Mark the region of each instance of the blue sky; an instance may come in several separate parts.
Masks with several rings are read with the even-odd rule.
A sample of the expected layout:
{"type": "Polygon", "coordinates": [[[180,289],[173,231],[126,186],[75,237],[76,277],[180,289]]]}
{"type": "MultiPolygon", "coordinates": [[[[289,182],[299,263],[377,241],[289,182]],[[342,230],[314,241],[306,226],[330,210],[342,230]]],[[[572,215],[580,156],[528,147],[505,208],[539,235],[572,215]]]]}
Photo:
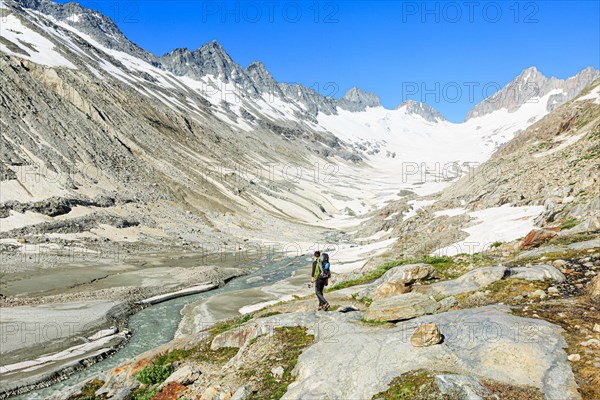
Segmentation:
{"type": "Polygon", "coordinates": [[[254,60],[261,60],[278,81],[302,83],[326,95],[341,96],[353,85],[376,93],[386,108],[393,108],[406,99],[423,101],[437,109],[451,121],[461,121],[472,106],[513,79],[525,68],[536,66],[544,75],[566,78],[589,66],[600,68],[600,7],[598,1],[458,1],[454,2],[388,1],[375,2],[351,1],[300,2],[283,0],[238,2],[208,1],[130,1],[80,1],[83,6],[97,9],[110,16],[130,40],[159,56],[178,47],[197,48],[209,41],[218,40],[236,62],[245,67],[254,60]]]}

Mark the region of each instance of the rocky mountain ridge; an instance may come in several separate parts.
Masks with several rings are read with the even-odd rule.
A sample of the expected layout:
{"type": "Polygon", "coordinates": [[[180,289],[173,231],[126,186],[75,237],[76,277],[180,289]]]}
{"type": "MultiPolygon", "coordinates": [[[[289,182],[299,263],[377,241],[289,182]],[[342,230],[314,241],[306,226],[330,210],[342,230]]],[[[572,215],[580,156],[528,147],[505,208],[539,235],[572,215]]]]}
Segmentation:
{"type": "Polygon", "coordinates": [[[513,80],[503,88],[475,106],[467,115],[465,120],[485,115],[504,108],[509,112],[513,112],[527,102],[535,102],[553,92],[547,100],[546,109],[551,111],[574,97],[593,81],[600,76],[600,71],[590,66],[584,69],[574,76],[564,80],[553,77],[547,78],[534,66],[524,70],[513,80]]]}
{"type": "MultiPolygon", "coordinates": [[[[38,11],[52,16],[58,20],[79,29],[107,47],[116,49],[144,60],[179,76],[187,76],[194,79],[199,79],[208,75],[214,76],[226,83],[233,83],[241,87],[251,96],[274,95],[304,105],[310,115],[315,116],[319,113],[336,114],[336,107],[355,112],[363,111],[368,107],[382,106],[374,93],[367,93],[357,88],[352,88],[341,98],[334,100],[302,85],[276,82],[261,62],[252,63],[245,69],[233,61],[217,40],[208,43],[193,51],[183,48],[176,49],[160,57],[154,55],[142,49],[127,39],[110,18],[81,6],[77,3],[58,4],[50,0],[6,0],[6,4],[38,11]]],[[[550,111],[572,98],[591,82],[600,75],[600,71],[588,67],[567,80],[560,80],[554,77],[547,78],[534,67],[529,67],[501,90],[478,104],[467,114],[465,120],[484,115],[500,109],[506,109],[511,113],[525,103],[544,96],[552,90],[563,90],[553,95],[548,99],[547,108],[550,111]]],[[[415,112],[431,122],[444,119],[439,112],[428,105],[412,101],[407,104],[415,112]]]]}

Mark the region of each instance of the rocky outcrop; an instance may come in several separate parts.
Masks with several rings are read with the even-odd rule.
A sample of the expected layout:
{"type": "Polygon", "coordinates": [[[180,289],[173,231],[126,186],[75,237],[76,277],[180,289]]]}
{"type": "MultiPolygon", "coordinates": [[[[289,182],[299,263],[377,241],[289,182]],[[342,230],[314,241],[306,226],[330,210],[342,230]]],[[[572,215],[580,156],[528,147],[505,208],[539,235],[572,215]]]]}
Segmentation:
{"type": "Polygon", "coordinates": [[[357,112],[364,111],[370,107],[380,107],[381,104],[379,99],[375,93],[368,93],[357,87],[352,87],[354,88],[349,89],[344,96],[336,101],[336,105],[341,108],[353,112],[357,112]]]}
{"type": "Polygon", "coordinates": [[[172,383],[177,383],[183,385],[188,385],[196,381],[199,377],[201,373],[199,370],[192,365],[188,364],[185,364],[170,375],[163,383],[164,387],[172,383]]]}
{"type": "Polygon", "coordinates": [[[556,282],[561,283],[565,281],[565,276],[559,270],[554,267],[550,265],[544,264],[538,264],[528,267],[515,267],[510,269],[510,277],[515,278],[528,280],[535,281],[540,281],[551,280],[556,282]]]}
{"type": "Polygon", "coordinates": [[[507,307],[491,306],[469,310],[462,310],[422,317],[398,324],[393,329],[356,328],[347,322],[338,319],[335,340],[318,340],[299,357],[295,371],[297,375],[296,380],[289,387],[283,399],[346,398],[370,398],[375,394],[386,389],[387,384],[395,377],[407,372],[419,369],[454,371],[458,374],[470,375],[474,370],[482,378],[513,384],[530,385],[541,389],[548,400],[574,400],[581,399],[564,350],[566,346],[559,327],[542,320],[520,318],[509,314],[507,307]],[[443,343],[434,346],[414,348],[409,339],[416,327],[424,323],[436,323],[444,337],[443,343]],[[514,326],[528,326],[527,339],[520,334],[514,336],[514,326]]]}
{"type": "Polygon", "coordinates": [[[418,293],[407,293],[405,294],[374,300],[367,310],[364,315],[365,319],[369,320],[388,321],[397,321],[406,320],[421,316],[435,313],[441,311],[441,304],[425,295],[418,293]]]}
{"type": "Polygon", "coordinates": [[[477,290],[508,276],[509,272],[505,266],[488,267],[478,268],[468,272],[458,278],[452,280],[437,282],[430,285],[426,285],[416,288],[418,292],[431,295],[450,296],[477,290]]]}

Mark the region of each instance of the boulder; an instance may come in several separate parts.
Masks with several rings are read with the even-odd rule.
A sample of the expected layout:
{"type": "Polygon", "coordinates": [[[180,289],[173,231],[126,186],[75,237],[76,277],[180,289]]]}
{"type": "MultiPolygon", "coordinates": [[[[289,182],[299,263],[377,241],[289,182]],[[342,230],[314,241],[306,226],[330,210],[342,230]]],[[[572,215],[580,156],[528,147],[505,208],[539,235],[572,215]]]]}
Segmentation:
{"type": "Polygon", "coordinates": [[[358,299],[367,298],[373,298],[377,297],[381,298],[408,292],[410,288],[404,289],[418,281],[434,278],[435,270],[430,264],[421,263],[404,265],[392,268],[384,273],[382,276],[369,285],[363,288],[357,292],[358,299]]]}
{"type": "Polygon", "coordinates": [[[163,385],[166,385],[170,383],[175,382],[184,385],[188,385],[196,381],[200,377],[201,373],[200,371],[194,368],[188,364],[187,364],[182,367],[178,369],[174,372],[164,381],[163,385]]]}
{"type": "Polygon", "coordinates": [[[568,261],[561,259],[557,259],[552,262],[552,265],[556,268],[561,268],[568,264],[568,261]]]}
{"type": "Polygon", "coordinates": [[[414,289],[417,292],[433,295],[451,296],[477,290],[499,280],[503,279],[508,274],[508,270],[503,266],[494,266],[492,267],[484,267],[473,270],[453,280],[443,281],[428,285],[424,285],[414,289]]]}
{"type": "Polygon", "coordinates": [[[272,368],[271,372],[273,376],[280,378],[283,376],[284,372],[284,368],[282,366],[278,366],[273,368],[272,368]]]}
{"type": "Polygon", "coordinates": [[[571,234],[586,232],[595,231],[600,229],[600,215],[593,215],[586,218],[580,223],[574,227],[568,230],[566,233],[571,234]]]}
{"type": "Polygon", "coordinates": [[[246,385],[240,387],[236,390],[231,399],[232,400],[245,400],[249,399],[252,393],[252,390],[250,385],[246,384],[246,385]]]}
{"type": "Polygon", "coordinates": [[[232,395],[227,389],[223,389],[218,386],[211,386],[206,388],[202,394],[201,397],[202,400],[231,400],[232,395]]]}
{"type": "Polygon", "coordinates": [[[529,248],[538,246],[543,243],[547,240],[556,235],[560,228],[556,227],[550,228],[532,229],[522,240],[519,245],[519,250],[525,250],[529,248]]]}
{"type": "Polygon", "coordinates": [[[373,301],[372,303],[364,314],[364,318],[369,320],[388,321],[395,321],[406,320],[424,315],[437,313],[440,309],[440,305],[434,300],[425,295],[418,293],[408,293],[397,296],[393,296],[373,301]]]}
{"type": "Polygon", "coordinates": [[[409,264],[396,267],[389,270],[375,282],[379,284],[384,282],[397,283],[402,283],[406,285],[411,285],[418,281],[421,281],[433,278],[436,271],[430,264],[420,263],[413,264],[409,264]]]}
{"type": "Polygon", "coordinates": [[[402,294],[410,292],[411,288],[406,286],[402,283],[390,282],[385,282],[378,287],[377,287],[373,293],[372,298],[375,299],[379,299],[383,298],[402,294]]]}
{"type": "Polygon", "coordinates": [[[525,258],[541,257],[546,254],[553,253],[563,253],[567,251],[567,247],[553,246],[541,246],[543,247],[532,248],[528,250],[520,252],[516,255],[516,259],[518,260],[527,259],[525,258]]]}
{"type": "Polygon", "coordinates": [[[581,346],[585,347],[600,348],[600,340],[596,339],[590,339],[580,343],[581,346]]]}
{"type": "Polygon", "coordinates": [[[572,243],[567,246],[569,249],[576,250],[585,250],[589,249],[600,248],[600,238],[595,238],[597,239],[592,239],[587,241],[581,242],[572,243]]]}
{"type": "Polygon", "coordinates": [[[572,362],[576,362],[581,360],[581,356],[578,354],[571,354],[568,356],[568,360],[572,362]]]}
{"type": "Polygon", "coordinates": [[[550,265],[544,264],[539,264],[528,267],[517,267],[510,269],[510,277],[533,281],[543,281],[547,279],[553,280],[559,283],[565,282],[565,276],[558,270],[554,267],[550,265]]]}
{"type": "Polygon", "coordinates": [[[442,339],[441,333],[439,329],[435,323],[427,323],[425,324],[421,324],[415,331],[411,337],[411,344],[416,347],[425,347],[435,345],[441,343],[442,339]]]}
{"type": "Polygon", "coordinates": [[[439,301],[440,308],[439,312],[445,312],[449,310],[453,307],[458,304],[458,303],[457,299],[453,296],[449,296],[449,297],[444,298],[439,301]]]}

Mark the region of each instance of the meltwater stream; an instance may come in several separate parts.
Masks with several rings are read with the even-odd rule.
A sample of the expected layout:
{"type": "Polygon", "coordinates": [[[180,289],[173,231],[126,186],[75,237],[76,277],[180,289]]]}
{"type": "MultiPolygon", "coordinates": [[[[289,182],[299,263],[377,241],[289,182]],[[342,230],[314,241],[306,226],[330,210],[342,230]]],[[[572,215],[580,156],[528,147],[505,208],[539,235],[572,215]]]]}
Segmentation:
{"type": "Polygon", "coordinates": [[[40,399],[46,399],[93,376],[122,364],[144,352],[168,342],[173,339],[181,319],[180,311],[187,304],[221,293],[269,285],[289,277],[297,270],[308,265],[307,258],[301,256],[273,261],[264,261],[265,265],[256,271],[232,280],[222,287],[211,291],[169,300],[149,307],[142,310],[130,317],[128,325],[133,334],[129,341],[117,352],[111,356],[83,370],[76,373],[65,380],[46,388],[30,392],[10,398],[19,400],[40,399]],[[258,282],[247,283],[248,279],[253,277],[262,277],[263,279],[258,282]]]}

